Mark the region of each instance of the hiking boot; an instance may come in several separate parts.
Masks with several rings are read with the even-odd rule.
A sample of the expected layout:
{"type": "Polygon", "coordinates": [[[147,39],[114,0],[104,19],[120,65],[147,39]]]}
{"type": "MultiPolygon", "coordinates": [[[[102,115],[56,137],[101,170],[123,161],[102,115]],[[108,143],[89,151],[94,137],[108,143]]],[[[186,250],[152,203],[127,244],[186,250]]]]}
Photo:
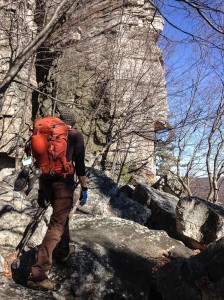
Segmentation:
{"type": "Polygon", "coordinates": [[[20,191],[24,189],[27,183],[29,174],[30,172],[30,168],[28,167],[23,167],[21,171],[19,173],[15,181],[14,186],[14,191],[20,191]]]}
{"type": "Polygon", "coordinates": [[[27,287],[33,289],[37,290],[41,290],[45,291],[47,290],[56,291],[60,289],[60,284],[55,282],[48,278],[44,279],[40,281],[35,279],[31,276],[32,277],[28,277],[27,283],[27,287]]]}
{"type": "Polygon", "coordinates": [[[32,173],[31,171],[28,177],[28,187],[25,193],[27,194],[25,195],[29,195],[30,192],[33,188],[36,181],[41,175],[41,171],[38,169],[32,169],[32,173]]]}
{"type": "Polygon", "coordinates": [[[73,254],[75,251],[75,245],[69,245],[69,252],[67,256],[62,258],[61,257],[61,262],[64,263],[66,263],[69,259],[72,253],[73,254]]]}

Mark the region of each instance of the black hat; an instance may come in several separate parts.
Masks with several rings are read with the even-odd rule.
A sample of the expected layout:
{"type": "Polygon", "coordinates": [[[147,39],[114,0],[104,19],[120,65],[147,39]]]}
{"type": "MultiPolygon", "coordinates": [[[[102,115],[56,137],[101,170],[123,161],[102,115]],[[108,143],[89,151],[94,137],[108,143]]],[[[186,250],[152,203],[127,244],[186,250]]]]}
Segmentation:
{"type": "Polygon", "coordinates": [[[63,121],[67,124],[71,126],[73,126],[76,122],[75,114],[74,112],[69,110],[69,108],[65,109],[60,111],[60,119],[63,121]]]}

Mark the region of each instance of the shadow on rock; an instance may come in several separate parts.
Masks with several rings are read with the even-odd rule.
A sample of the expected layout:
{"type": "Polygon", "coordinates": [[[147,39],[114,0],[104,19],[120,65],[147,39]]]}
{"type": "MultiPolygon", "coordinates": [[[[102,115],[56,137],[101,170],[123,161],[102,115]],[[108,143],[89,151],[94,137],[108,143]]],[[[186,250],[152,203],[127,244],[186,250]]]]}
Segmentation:
{"type": "Polygon", "coordinates": [[[35,247],[27,251],[23,251],[23,252],[18,259],[14,260],[11,265],[12,279],[13,279],[15,283],[20,284],[24,286],[26,286],[27,279],[30,274],[31,270],[31,266],[35,263],[35,255],[37,250],[35,247]]]}

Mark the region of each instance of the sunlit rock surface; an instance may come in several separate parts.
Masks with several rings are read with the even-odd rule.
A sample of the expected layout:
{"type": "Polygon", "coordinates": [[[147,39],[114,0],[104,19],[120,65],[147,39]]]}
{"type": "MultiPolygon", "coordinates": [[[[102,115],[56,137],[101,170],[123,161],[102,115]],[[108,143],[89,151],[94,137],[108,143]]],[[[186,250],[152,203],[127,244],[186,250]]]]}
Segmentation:
{"type": "MultiPolygon", "coordinates": [[[[117,189],[116,184],[100,172],[94,170],[90,177],[90,195],[98,195],[97,206],[107,204],[107,209],[103,211],[99,209],[98,214],[91,208],[86,207],[86,211],[78,205],[70,218],[71,238],[71,243],[75,245],[75,251],[70,257],[67,263],[59,264],[54,260],[53,267],[49,273],[49,277],[61,283],[61,290],[53,292],[44,292],[31,290],[26,287],[26,279],[35,260],[35,254],[47,228],[51,212],[49,208],[34,234],[28,243],[19,259],[19,265],[15,265],[15,249],[22,237],[23,232],[37,210],[36,199],[38,185],[36,184],[31,194],[27,197],[21,192],[13,193],[13,186],[16,174],[6,172],[0,182],[1,189],[0,198],[0,226],[1,230],[0,239],[0,298],[5,299],[78,299],[82,300],[89,299],[163,299],[167,300],[180,299],[221,300],[223,293],[223,251],[224,239],[222,238],[201,251],[194,251],[185,246],[182,242],[168,236],[166,232],[166,222],[163,226],[164,230],[149,229],[139,221],[151,216],[150,211],[140,204],[120,196],[121,191],[117,189]],[[130,208],[133,205],[143,215],[142,219],[137,218],[130,208]],[[115,204],[111,206],[111,214],[106,213],[112,198],[115,204]],[[13,270],[13,277],[9,276],[9,270],[13,270]],[[12,262],[13,268],[9,269],[12,262]]],[[[165,221],[161,217],[161,222],[165,221]]]]}

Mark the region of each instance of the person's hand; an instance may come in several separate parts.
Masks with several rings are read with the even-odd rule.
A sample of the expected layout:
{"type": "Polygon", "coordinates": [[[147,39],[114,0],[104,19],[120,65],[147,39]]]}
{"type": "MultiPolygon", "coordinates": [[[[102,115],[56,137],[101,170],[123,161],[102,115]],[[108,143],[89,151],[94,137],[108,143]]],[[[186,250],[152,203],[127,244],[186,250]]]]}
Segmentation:
{"type": "Polygon", "coordinates": [[[79,201],[80,201],[80,205],[82,206],[86,204],[88,199],[88,188],[86,187],[82,187],[80,196],[79,201]]]}
{"type": "Polygon", "coordinates": [[[38,196],[37,200],[39,207],[44,208],[46,208],[48,205],[48,200],[45,198],[44,191],[40,189],[39,191],[38,189],[38,196]]]}

